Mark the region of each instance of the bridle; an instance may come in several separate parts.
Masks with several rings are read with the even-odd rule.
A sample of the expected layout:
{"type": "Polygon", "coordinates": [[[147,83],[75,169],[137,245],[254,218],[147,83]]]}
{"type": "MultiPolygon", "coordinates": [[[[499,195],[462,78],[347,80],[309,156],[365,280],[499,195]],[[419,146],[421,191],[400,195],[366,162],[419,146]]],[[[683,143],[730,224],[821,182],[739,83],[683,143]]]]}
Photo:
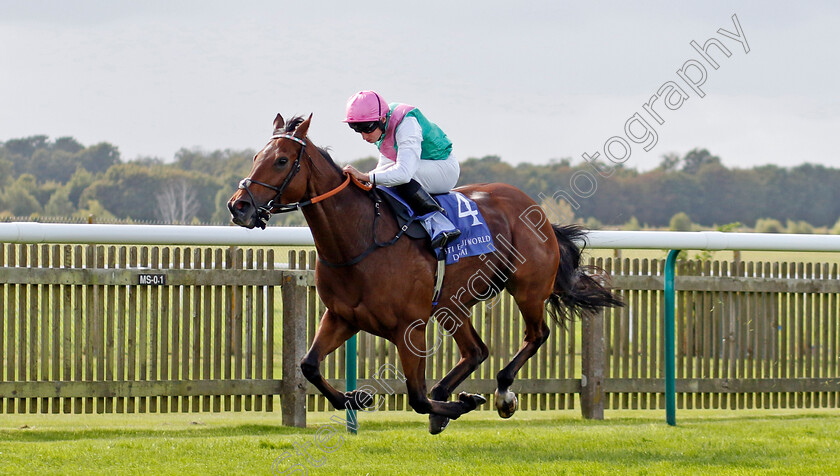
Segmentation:
{"type": "Polygon", "coordinates": [[[300,170],[301,166],[301,160],[306,148],[306,141],[298,138],[290,134],[276,134],[271,137],[271,140],[279,139],[283,138],[292,140],[301,145],[300,150],[295,160],[292,165],[292,169],[287,175],[280,187],[246,178],[240,181],[238,188],[246,191],[252,206],[256,209],[257,221],[267,222],[270,218],[271,214],[290,212],[296,210],[301,206],[299,203],[289,204],[285,204],[279,203],[282,195],[292,180],[300,170]],[[258,206],[255,198],[249,187],[253,184],[260,185],[276,192],[275,196],[263,206],[258,206]]]}
{"type": "MultiPolygon", "coordinates": [[[[290,139],[300,144],[301,148],[289,172],[280,187],[246,178],[240,181],[238,188],[246,191],[251,204],[256,211],[257,226],[265,228],[267,222],[272,214],[290,212],[319,202],[335,195],[348,186],[351,182],[364,191],[369,192],[373,189],[372,185],[362,183],[351,174],[346,173],[346,179],[337,187],[325,193],[304,201],[287,204],[279,203],[282,195],[291,181],[300,170],[302,157],[305,153],[311,162],[311,158],[305,150],[307,145],[306,141],[290,134],[281,134],[275,133],[271,139],[290,139]],[[259,185],[275,191],[276,195],[263,206],[257,206],[255,198],[250,189],[251,184],[259,185]]],[[[375,191],[370,195],[374,202],[374,217],[372,227],[373,243],[359,255],[347,261],[336,263],[329,262],[320,257],[318,261],[328,267],[337,268],[351,266],[361,261],[377,249],[393,245],[404,235],[415,218],[401,226],[395,236],[387,241],[381,242],[376,239],[377,222],[381,216],[381,200],[375,191]]]]}
{"type": "Polygon", "coordinates": [[[348,186],[351,181],[364,190],[370,190],[371,186],[363,184],[351,175],[347,173],[347,178],[337,187],[323,194],[304,201],[286,204],[280,203],[282,195],[292,180],[301,169],[301,161],[304,154],[312,161],[306,150],[307,142],[291,134],[279,134],[275,133],[270,140],[283,139],[288,139],[298,143],[301,147],[297,156],[291,167],[291,171],[287,175],[282,184],[278,187],[262,182],[247,178],[240,181],[238,188],[245,191],[248,195],[251,204],[256,211],[257,225],[263,228],[272,214],[292,212],[309,205],[317,203],[336,194],[348,186]],[[255,198],[250,189],[251,184],[260,185],[276,192],[275,196],[263,206],[258,206],[255,198]]]}

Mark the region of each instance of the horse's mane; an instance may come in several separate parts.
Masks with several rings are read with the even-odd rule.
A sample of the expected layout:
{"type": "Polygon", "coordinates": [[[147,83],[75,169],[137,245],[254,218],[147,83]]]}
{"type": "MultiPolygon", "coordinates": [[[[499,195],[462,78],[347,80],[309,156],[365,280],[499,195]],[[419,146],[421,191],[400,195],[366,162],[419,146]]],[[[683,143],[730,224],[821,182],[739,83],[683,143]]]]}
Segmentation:
{"type": "MultiPolygon", "coordinates": [[[[296,129],[305,119],[301,116],[295,116],[286,122],[283,132],[287,133],[292,134],[296,129]]],[[[327,148],[324,148],[316,146],[316,148],[331,166],[340,173],[343,174],[342,170],[334,161],[329,153],[327,148]]]]}

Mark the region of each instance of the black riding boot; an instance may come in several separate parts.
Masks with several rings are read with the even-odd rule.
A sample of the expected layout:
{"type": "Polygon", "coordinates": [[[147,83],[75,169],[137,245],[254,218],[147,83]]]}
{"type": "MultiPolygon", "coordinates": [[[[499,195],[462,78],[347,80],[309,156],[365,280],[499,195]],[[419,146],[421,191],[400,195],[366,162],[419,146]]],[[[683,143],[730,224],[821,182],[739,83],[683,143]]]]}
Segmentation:
{"type": "MultiPolygon", "coordinates": [[[[434,199],[416,180],[413,179],[407,183],[392,188],[406,201],[418,217],[434,212],[439,212],[445,216],[444,210],[434,199]]],[[[440,232],[437,236],[433,236],[431,243],[433,249],[445,246],[460,236],[461,232],[456,228],[452,230],[440,232]]]]}

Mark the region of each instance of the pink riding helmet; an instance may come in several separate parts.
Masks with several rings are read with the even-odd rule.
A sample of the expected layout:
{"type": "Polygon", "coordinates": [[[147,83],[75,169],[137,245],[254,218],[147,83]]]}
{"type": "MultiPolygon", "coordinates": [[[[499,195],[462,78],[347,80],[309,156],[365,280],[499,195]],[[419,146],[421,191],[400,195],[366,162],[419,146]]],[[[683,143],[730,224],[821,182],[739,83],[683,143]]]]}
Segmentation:
{"type": "Polygon", "coordinates": [[[360,122],[377,121],[387,116],[389,109],[388,105],[380,95],[374,91],[360,91],[349,98],[346,107],[346,117],[343,122],[360,122]]]}

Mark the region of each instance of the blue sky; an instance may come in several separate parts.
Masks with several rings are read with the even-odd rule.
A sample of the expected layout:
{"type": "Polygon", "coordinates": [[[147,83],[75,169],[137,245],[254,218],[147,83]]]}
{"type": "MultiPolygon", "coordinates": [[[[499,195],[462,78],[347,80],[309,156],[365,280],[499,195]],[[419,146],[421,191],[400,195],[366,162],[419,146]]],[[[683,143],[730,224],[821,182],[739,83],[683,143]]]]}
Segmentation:
{"type": "Polygon", "coordinates": [[[75,137],[87,145],[105,140],[119,147],[125,160],[145,155],[170,160],[179,148],[259,148],[268,140],[274,115],[315,114],[309,136],[320,146],[330,146],[341,163],[376,153],[341,122],[346,97],[361,89],[376,89],[389,101],[409,102],[448,132],[460,160],[494,153],[513,163],[569,158],[578,163],[583,153],[602,152],[605,141],[624,132],[624,124],[668,81],[680,82],[677,72],[687,60],[701,58],[688,42],[717,38],[732,51],[729,58],[713,52],[721,67],[708,70],[702,99],[684,86],[690,97],[677,109],[662,115],[666,123],[653,125],[659,139],[649,152],[634,144],[626,165],[645,171],[656,166],[665,152],[682,154],[695,147],[706,147],[733,168],[772,163],[789,167],[805,162],[840,166],[834,139],[840,129],[840,104],[838,58],[840,7],[830,2],[634,2],[440,2],[260,1],[35,1],[0,0],[0,140],[37,134],[75,137]],[[751,51],[717,33],[720,28],[735,32],[732,15],[736,13],[751,51]]]}

